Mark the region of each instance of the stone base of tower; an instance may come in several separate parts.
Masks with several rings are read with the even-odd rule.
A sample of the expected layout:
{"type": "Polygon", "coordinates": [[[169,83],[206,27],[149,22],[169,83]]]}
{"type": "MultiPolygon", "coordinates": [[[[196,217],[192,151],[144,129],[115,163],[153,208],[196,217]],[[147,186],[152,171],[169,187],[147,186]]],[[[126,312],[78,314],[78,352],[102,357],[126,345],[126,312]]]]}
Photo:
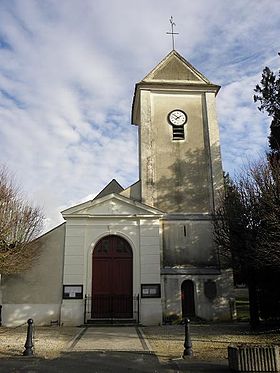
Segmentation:
{"type": "Polygon", "coordinates": [[[233,279],[232,270],[220,270],[211,268],[171,269],[163,269],[162,279],[163,297],[162,296],[163,314],[163,321],[168,323],[188,317],[191,319],[201,319],[209,321],[220,321],[233,320],[235,317],[235,313],[233,287],[233,279]]]}

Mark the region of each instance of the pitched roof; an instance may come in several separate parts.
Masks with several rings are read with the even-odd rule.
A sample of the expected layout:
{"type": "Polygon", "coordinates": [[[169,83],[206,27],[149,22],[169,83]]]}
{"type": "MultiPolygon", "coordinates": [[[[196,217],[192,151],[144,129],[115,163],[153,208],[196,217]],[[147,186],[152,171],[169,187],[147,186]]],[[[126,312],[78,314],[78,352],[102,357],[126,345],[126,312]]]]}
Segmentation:
{"type": "Polygon", "coordinates": [[[213,92],[217,94],[221,86],[212,83],[200,72],[175,50],[172,50],[157,66],[138,83],[135,86],[132,108],[131,123],[134,125],[139,125],[141,121],[140,114],[140,95],[141,90],[158,90],[156,91],[171,89],[178,89],[179,91],[190,90],[200,92],[213,92]]]}
{"type": "Polygon", "coordinates": [[[179,82],[186,82],[210,84],[212,83],[201,73],[176,51],[172,50],[141,82],[179,82]]]}
{"type": "Polygon", "coordinates": [[[98,199],[112,193],[119,193],[123,191],[125,189],[114,179],[112,179],[98,194],[94,197],[94,201],[96,199],[98,199]]]}

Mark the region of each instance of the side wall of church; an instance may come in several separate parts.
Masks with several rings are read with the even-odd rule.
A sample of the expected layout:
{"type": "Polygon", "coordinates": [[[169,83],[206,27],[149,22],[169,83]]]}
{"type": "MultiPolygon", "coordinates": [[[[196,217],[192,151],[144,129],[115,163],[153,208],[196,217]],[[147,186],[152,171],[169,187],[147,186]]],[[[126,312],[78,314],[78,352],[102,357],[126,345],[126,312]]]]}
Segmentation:
{"type": "Polygon", "coordinates": [[[42,236],[38,239],[41,246],[41,251],[40,255],[35,261],[29,270],[23,273],[2,277],[2,299],[3,303],[2,316],[2,324],[5,326],[14,326],[26,323],[28,318],[32,318],[36,325],[50,325],[51,321],[59,321],[62,295],[62,279],[64,250],[65,228],[65,223],[42,236]]]}
{"type": "Polygon", "coordinates": [[[218,259],[213,240],[213,230],[212,223],[209,216],[204,216],[201,214],[200,216],[196,215],[192,217],[189,216],[188,220],[182,220],[182,216],[179,216],[176,220],[173,216],[173,220],[164,219],[162,224],[163,226],[163,267],[199,267],[203,268],[208,267],[218,267],[218,259]]]}
{"type": "Polygon", "coordinates": [[[195,316],[208,321],[217,321],[230,320],[235,317],[234,302],[233,283],[232,270],[223,270],[219,273],[199,273],[199,271],[194,270],[192,271],[181,271],[181,274],[172,273],[164,275],[162,280],[164,289],[163,300],[163,318],[166,320],[182,319],[182,293],[181,291],[183,282],[187,280],[192,280],[194,287],[194,306],[195,316]],[[214,283],[215,290],[214,294],[207,294],[207,283],[214,283]]]}
{"type": "MultiPolygon", "coordinates": [[[[197,214],[186,220],[177,219],[173,220],[163,219],[163,229],[162,281],[163,293],[163,319],[174,319],[182,317],[182,285],[184,281],[192,281],[194,288],[194,303],[195,307],[194,311],[196,316],[206,320],[230,320],[233,316],[233,278],[232,271],[220,271],[218,254],[216,251],[213,239],[213,227],[209,216],[200,216],[199,220],[197,214]],[[206,291],[210,281],[210,287],[214,286],[214,294],[210,295],[206,291]]],[[[188,297],[192,298],[192,294],[188,293],[188,297]]]]}

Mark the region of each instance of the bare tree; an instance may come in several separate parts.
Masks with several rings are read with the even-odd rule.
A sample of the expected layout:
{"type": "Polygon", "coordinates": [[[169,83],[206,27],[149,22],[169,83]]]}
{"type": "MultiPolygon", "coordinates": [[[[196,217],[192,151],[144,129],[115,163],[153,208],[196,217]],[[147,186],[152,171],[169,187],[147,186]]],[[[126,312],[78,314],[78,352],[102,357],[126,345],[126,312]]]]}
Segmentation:
{"type": "Polygon", "coordinates": [[[9,274],[21,272],[30,267],[33,261],[39,253],[39,245],[36,238],[41,231],[43,223],[43,216],[41,210],[37,207],[30,206],[23,198],[19,188],[15,186],[13,179],[5,167],[1,167],[0,170],[0,274],[9,274]]]}
{"type": "Polygon", "coordinates": [[[276,159],[262,160],[253,164],[252,163],[233,180],[226,178],[225,187],[225,193],[221,198],[220,203],[215,212],[214,227],[215,240],[219,247],[222,265],[232,265],[235,271],[249,287],[251,325],[255,326],[258,322],[260,299],[258,299],[257,292],[264,283],[263,279],[269,274],[274,273],[274,279],[279,277],[280,258],[280,163],[276,159]]]}

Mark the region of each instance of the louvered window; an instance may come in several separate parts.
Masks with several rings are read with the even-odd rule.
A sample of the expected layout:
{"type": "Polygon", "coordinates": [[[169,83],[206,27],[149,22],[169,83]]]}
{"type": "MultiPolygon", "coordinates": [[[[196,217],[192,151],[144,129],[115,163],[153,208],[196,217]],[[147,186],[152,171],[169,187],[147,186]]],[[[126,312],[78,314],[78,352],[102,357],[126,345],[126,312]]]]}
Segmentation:
{"type": "Polygon", "coordinates": [[[185,138],[184,127],[183,125],[181,126],[172,126],[173,130],[173,140],[184,140],[185,138]]]}

